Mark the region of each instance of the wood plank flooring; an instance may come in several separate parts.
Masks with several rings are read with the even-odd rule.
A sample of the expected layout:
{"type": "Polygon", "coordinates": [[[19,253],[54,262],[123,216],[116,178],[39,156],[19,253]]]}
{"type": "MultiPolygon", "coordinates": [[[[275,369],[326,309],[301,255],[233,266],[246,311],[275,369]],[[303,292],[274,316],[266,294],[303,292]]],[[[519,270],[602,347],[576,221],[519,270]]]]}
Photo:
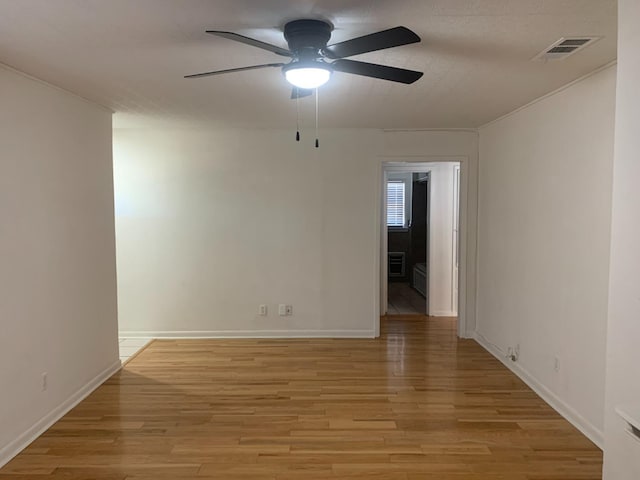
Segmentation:
{"type": "Polygon", "coordinates": [[[213,340],[153,341],[146,349],[0,471],[0,480],[19,479],[111,480],[218,479],[292,480],[296,479],[479,480],[538,480],[601,479],[602,453],[597,448],[474,341],[455,338],[455,319],[438,319],[414,316],[384,321],[381,339],[213,340]]]}

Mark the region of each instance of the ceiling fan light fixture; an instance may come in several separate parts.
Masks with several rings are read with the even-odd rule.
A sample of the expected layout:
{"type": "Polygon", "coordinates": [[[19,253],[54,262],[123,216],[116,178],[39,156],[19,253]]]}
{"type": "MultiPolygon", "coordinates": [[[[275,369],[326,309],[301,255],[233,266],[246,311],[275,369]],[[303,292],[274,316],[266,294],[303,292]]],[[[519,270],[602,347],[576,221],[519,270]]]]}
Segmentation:
{"type": "Polygon", "coordinates": [[[332,70],[329,64],[318,62],[293,62],[283,68],[285,77],[288,82],[295,87],[303,89],[315,89],[327,83],[331,76],[332,70]]]}

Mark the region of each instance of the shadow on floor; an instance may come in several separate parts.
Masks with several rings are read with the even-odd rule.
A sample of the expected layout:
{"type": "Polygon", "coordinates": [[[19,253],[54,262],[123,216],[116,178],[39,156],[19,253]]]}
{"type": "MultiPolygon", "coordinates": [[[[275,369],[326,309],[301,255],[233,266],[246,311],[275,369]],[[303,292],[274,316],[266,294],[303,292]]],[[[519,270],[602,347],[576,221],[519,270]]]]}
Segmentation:
{"type": "Polygon", "coordinates": [[[388,306],[387,315],[424,315],[426,312],[426,299],[414,289],[410,287],[409,283],[389,282],[388,287],[388,306]]]}

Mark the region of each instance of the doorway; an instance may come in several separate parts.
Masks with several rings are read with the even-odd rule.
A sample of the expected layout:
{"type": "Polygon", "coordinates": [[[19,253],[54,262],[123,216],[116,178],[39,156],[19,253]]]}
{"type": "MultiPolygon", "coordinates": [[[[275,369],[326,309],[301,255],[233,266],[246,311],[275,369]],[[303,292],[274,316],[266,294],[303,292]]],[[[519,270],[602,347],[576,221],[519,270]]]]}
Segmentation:
{"type": "Polygon", "coordinates": [[[430,172],[390,172],[386,184],[387,208],[387,243],[388,247],[387,260],[388,265],[387,272],[388,291],[387,315],[426,315],[429,311],[429,273],[427,269],[429,219],[430,172]]]}
{"type": "Polygon", "coordinates": [[[435,162],[383,162],[382,214],[380,219],[381,235],[381,285],[381,314],[391,317],[395,315],[422,315],[446,317],[458,317],[459,282],[464,268],[459,253],[459,222],[461,206],[461,161],[435,162]]]}

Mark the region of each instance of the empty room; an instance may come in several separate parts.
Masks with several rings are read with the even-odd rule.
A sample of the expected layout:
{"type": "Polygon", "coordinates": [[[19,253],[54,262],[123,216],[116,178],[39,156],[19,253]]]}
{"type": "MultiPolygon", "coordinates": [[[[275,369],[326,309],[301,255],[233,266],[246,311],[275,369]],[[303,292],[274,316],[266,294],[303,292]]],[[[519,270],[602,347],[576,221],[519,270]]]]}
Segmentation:
{"type": "Polygon", "coordinates": [[[387,2],[368,0],[0,0],[0,480],[303,479],[473,480],[640,480],[640,274],[640,135],[640,33],[638,0],[414,0],[387,2]]]}

